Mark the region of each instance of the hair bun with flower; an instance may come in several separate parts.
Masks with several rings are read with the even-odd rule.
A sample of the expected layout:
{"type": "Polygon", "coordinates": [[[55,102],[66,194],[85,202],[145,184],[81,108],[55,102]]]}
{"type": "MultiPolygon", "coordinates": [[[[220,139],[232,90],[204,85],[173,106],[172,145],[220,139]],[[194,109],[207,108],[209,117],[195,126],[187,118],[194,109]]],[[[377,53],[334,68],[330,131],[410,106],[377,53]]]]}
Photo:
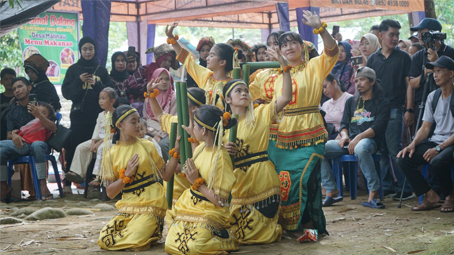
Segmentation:
{"type": "Polygon", "coordinates": [[[231,118],[231,114],[229,112],[225,112],[223,115],[223,125],[224,127],[228,125],[231,118]]]}

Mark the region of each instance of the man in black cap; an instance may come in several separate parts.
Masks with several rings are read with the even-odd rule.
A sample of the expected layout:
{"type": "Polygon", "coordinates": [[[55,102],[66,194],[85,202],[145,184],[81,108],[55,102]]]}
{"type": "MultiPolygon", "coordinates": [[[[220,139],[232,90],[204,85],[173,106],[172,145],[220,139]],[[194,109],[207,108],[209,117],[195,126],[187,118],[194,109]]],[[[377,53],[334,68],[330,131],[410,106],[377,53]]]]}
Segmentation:
{"type": "Polygon", "coordinates": [[[418,166],[429,163],[437,178],[441,187],[441,191],[447,197],[440,212],[453,212],[454,208],[454,195],[453,182],[451,176],[451,166],[454,161],[453,153],[454,151],[454,99],[451,98],[454,89],[453,85],[454,73],[454,60],[442,55],[437,61],[428,63],[425,67],[433,71],[436,84],[440,88],[435,91],[431,92],[428,96],[425,108],[422,127],[418,131],[415,138],[412,143],[401,151],[398,155],[398,164],[406,176],[414,190],[417,196],[426,195],[422,203],[411,210],[414,211],[429,210],[440,206],[435,204],[440,201],[440,197],[428,183],[418,170],[418,166]],[[433,123],[436,125],[432,135],[430,136],[433,123]]]}
{"type": "MultiPolygon", "coordinates": [[[[426,69],[423,75],[423,71],[422,73],[424,63],[430,62],[434,62],[441,56],[447,56],[454,60],[454,48],[444,44],[443,41],[435,40],[434,44],[435,50],[429,48],[429,45],[424,45],[422,38],[422,34],[426,32],[442,32],[442,27],[439,21],[435,19],[429,18],[424,18],[418,26],[410,27],[411,31],[417,31],[420,44],[424,46],[427,50],[421,50],[414,54],[409,72],[410,84],[415,90],[415,106],[419,105],[422,99],[423,90],[421,82],[423,83],[425,80],[427,72],[431,72],[426,69]],[[423,80],[423,81],[420,80],[422,75],[423,80]]],[[[435,87],[430,88],[429,92],[437,88],[435,87]]],[[[416,108],[415,113],[416,114],[418,110],[416,108]]]]}

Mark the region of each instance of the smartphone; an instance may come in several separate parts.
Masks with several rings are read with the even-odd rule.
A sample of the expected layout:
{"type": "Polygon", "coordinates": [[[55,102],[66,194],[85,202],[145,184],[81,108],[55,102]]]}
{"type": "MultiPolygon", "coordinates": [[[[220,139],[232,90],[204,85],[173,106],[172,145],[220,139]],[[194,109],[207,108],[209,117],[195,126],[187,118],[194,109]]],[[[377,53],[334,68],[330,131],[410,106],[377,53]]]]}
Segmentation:
{"type": "Polygon", "coordinates": [[[352,65],[356,65],[363,64],[363,57],[361,56],[359,57],[355,57],[351,58],[351,61],[352,65]]]}
{"type": "Polygon", "coordinates": [[[94,68],[92,67],[85,67],[85,73],[87,73],[91,75],[94,73],[94,68]]]}
{"type": "Polygon", "coordinates": [[[29,103],[35,105],[36,105],[37,101],[38,101],[37,96],[36,94],[30,94],[29,97],[29,103]]]}
{"type": "Polygon", "coordinates": [[[129,46],[128,51],[128,56],[134,56],[135,54],[135,47],[133,46],[129,46]]]}
{"type": "Polygon", "coordinates": [[[339,34],[340,28],[340,26],[333,26],[333,31],[332,36],[334,37],[338,32],[339,34]]]}

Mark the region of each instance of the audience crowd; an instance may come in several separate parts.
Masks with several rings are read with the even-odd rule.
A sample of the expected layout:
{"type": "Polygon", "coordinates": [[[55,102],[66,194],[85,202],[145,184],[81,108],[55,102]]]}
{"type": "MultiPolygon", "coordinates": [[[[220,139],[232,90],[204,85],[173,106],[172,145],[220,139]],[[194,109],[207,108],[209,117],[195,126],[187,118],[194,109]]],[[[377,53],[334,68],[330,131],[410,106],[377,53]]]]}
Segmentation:
{"type": "MultiPolygon", "coordinates": [[[[160,154],[151,157],[152,167],[162,171],[163,180],[170,166],[176,167],[179,161],[173,162],[178,143],[170,144],[170,122],[177,113],[177,101],[171,69],[176,70],[183,64],[187,71],[188,105],[194,115],[194,129],[187,132],[195,139],[208,139],[195,149],[194,161],[186,162],[188,168],[187,179],[175,172],[176,182],[184,187],[172,204],[177,208],[165,213],[170,228],[169,235],[178,238],[179,224],[186,224],[191,206],[186,204],[185,189],[192,191],[193,208],[199,202],[213,201],[211,196],[202,191],[202,184],[193,188],[198,179],[192,177],[191,169],[197,167],[202,178],[205,174],[197,161],[210,159],[204,154],[211,142],[215,148],[222,140],[216,140],[218,133],[206,116],[219,117],[211,104],[231,113],[240,113],[238,143],[223,142],[227,152],[241,162],[246,161],[255,152],[255,162],[230,165],[232,176],[219,169],[217,173],[224,183],[206,184],[215,190],[212,209],[213,221],[227,223],[230,214],[215,208],[228,206],[228,198],[216,190],[231,190],[232,198],[230,221],[240,244],[269,243],[280,239],[283,227],[301,242],[306,230],[315,229],[321,234],[327,233],[322,208],[343,201],[333,170],[334,159],[347,155],[354,155],[358,165],[358,173],[364,177],[369,194],[367,201],[361,202],[364,207],[379,209],[386,208],[379,198],[381,185],[384,198],[408,200],[424,194],[423,202],[410,209],[415,212],[441,207],[440,212],[454,212],[453,170],[454,154],[454,49],[435,36],[443,30],[438,20],[426,18],[410,29],[413,34],[408,38],[400,33],[401,27],[398,21],[387,19],[374,26],[357,40],[343,39],[340,33],[333,35],[326,33],[317,15],[304,14],[307,22],[324,40],[324,48],[320,56],[313,44],[302,40],[296,32],[272,32],[265,43],[259,42],[251,46],[238,39],[216,44],[212,36],[201,38],[196,48],[200,55],[198,61],[177,43],[179,37],[173,34],[174,26],[166,30],[169,43],[148,49],[146,53],[154,53],[155,62],[142,66],[139,51],[116,52],[111,56],[112,68],[110,72],[96,62],[97,44],[91,37],[83,37],[79,43],[80,59],[69,67],[61,88],[64,99],[71,100],[70,125],[71,134],[64,146],[62,163],[64,171],[64,195],[72,195],[71,184],[84,184],[88,170],[94,174],[90,181],[91,193],[106,185],[109,198],[122,190],[114,190],[115,180],[108,177],[106,158],[111,161],[109,149],[118,153],[129,133],[126,121],[133,115],[143,147],[160,154]],[[231,80],[235,59],[235,55],[241,63],[278,61],[282,67],[251,70],[249,87],[240,80],[231,80]],[[271,232],[244,233],[244,228],[237,223],[247,210],[270,220],[271,232]],[[247,201],[248,194],[238,191],[249,185],[266,187],[259,200],[247,201]],[[261,185],[259,177],[253,177],[253,164],[264,161],[261,170],[272,169],[261,185]],[[296,140],[284,134],[300,134],[306,136],[310,131],[312,137],[296,140]],[[403,146],[404,130],[409,130],[414,137],[403,146]],[[254,131],[266,135],[263,141],[255,143],[254,131]],[[428,176],[423,176],[420,169],[429,164],[428,176]],[[294,177],[301,183],[300,187],[289,186],[294,177]],[[243,127],[254,130],[243,138],[243,127]],[[263,150],[249,151],[249,147],[262,146],[263,150]],[[380,159],[378,170],[373,158],[378,155],[380,159]],[[288,166],[297,159],[304,163],[288,166]],[[251,100],[241,104],[240,96],[251,100]],[[317,192],[324,189],[324,200],[317,192]],[[324,118],[321,122],[317,120],[320,112],[324,118]],[[282,225],[277,224],[278,217],[282,219],[282,225]],[[304,174],[309,165],[310,173],[304,174]],[[260,125],[268,127],[260,131],[260,125]],[[175,147],[169,156],[169,148],[175,147]],[[308,158],[302,159],[311,150],[308,158]],[[186,216],[180,216],[180,209],[186,216]]],[[[12,68],[2,69],[0,82],[6,90],[0,96],[1,124],[0,201],[8,203],[12,201],[7,169],[8,161],[24,155],[32,155],[40,185],[41,200],[54,199],[47,186],[47,168],[45,156],[52,149],[46,142],[57,130],[56,112],[60,111],[61,105],[55,88],[45,74],[50,62],[38,53],[23,61],[28,78],[18,77],[12,68]]],[[[204,223],[212,236],[217,236],[227,250],[235,249],[236,241],[221,227],[204,223]]],[[[101,232],[99,244],[104,249],[129,249],[125,240],[112,247],[101,232]]],[[[182,250],[166,240],[166,251],[174,253],[182,250]]],[[[127,197],[132,180],[124,186],[123,197],[127,197]]],[[[135,155],[123,168],[127,175],[135,155]]],[[[214,247],[215,240],[204,243],[207,247],[214,247]]],[[[216,157],[222,158],[222,150],[216,157]]],[[[344,172],[350,171],[344,164],[344,172]]]]}

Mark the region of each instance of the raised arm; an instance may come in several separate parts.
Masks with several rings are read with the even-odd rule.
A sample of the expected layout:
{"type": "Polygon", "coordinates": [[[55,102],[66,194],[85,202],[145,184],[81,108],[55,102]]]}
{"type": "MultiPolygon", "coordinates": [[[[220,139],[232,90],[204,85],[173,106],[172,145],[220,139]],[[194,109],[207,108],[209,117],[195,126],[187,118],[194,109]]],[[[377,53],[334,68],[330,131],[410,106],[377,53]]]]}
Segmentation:
{"type": "MultiPolygon", "coordinates": [[[[318,15],[307,10],[303,10],[303,18],[304,16],[303,22],[304,24],[314,28],[314,29],[318,29],[322,27],[322,23],[319,16],[318,15]]],[[[321,37],[325,46],[326,47],[330,49],[334,48],[336,46],[336,42],[326,29],[324,29],[320,34],[321,37]]]]}
{"type": "Polygon", "coordinates": [[[282,95],[277,98],[276,101],[276,112],[279,112],[291,101],[292,97],[292,79],[290,74],[290,70],[287,70],[288,62],[286,58],[281,54],[280,50],[275,51],[271,48],[267,48],[267,54],[271,55],[274,59],[277,59],[280,64],[283,71],[283,82],[282,95]]]}
{"type": "MultiPolygon", "coordinates": [[[[169,28],[169,25],[166,26],[166,28],[165,32],[169,40],[170,39],[174,39],[176,40],[173,34],[173,30],[178,26],[178,23],[174,22],[169,28]]],[[[180,43],[174,43],[176,44],[172,44],[173,48],[177,54],[177,55],[181,52],[182,48],[179,44],[180,43]]]]}

